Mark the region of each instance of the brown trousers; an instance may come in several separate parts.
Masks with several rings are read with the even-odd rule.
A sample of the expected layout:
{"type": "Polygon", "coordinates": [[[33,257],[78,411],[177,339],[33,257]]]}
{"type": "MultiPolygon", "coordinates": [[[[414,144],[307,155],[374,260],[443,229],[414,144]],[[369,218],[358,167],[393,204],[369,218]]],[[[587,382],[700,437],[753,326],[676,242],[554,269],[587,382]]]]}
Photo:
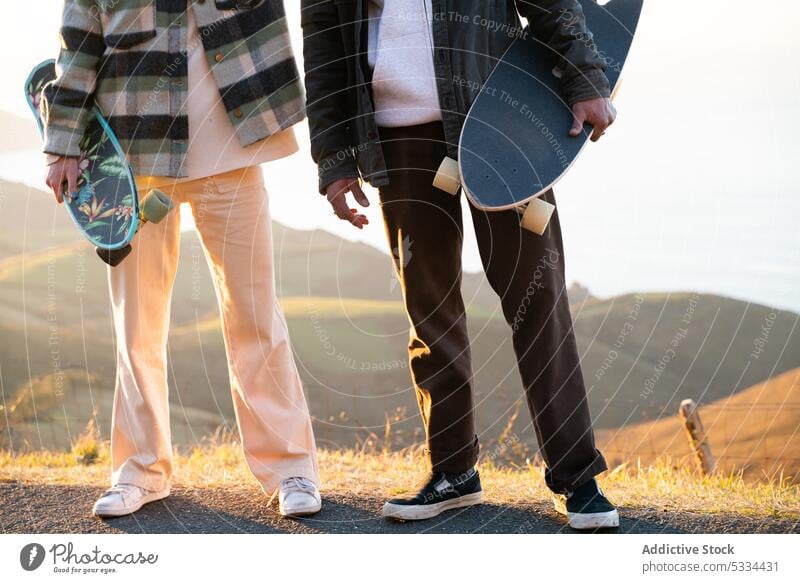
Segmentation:
{"type": "MultiPolygon", "coordinates": [[[[479,449],[474,420],[470,347],[461,292],[462,216],[460,198],[434,188],[431,183],[446,150],[442,125],[438,122],[410,127],[381,129],[381,138],[391,184],[379,190],[389,244],[404,292],[405,306],[412,324],[409,347],[410,367],[426,431],[430,460],[434,471],[460,473],[476,465],[479,449]]],[[[595,443],[566,292],[562,238],[557,211],[543,237],[522,229],[516,211],[486,212],[470,208],[486,278],[501,300],[503,315],[512,329],[513,344],[539,446],[547,468],[546,483],[555,492],[570,491],[607,468],[595,443]]],[[[543,197],[554,204],[552,190],[543,197]]]]}

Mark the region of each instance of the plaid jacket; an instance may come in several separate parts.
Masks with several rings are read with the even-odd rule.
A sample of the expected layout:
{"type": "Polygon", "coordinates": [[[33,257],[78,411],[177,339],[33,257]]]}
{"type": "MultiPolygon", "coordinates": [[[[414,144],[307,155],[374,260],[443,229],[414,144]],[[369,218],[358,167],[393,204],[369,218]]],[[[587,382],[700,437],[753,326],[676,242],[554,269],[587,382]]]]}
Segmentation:
{"type": "Polygon", "coordinates": [[[184,164],[189,136],[187,113],[187,40],[186,11],[190,2],[196,18],[203,47],[229,117],[243,146],[262,140],[304,119],[304,95],[290,43],[282,0],[65,0],[61,32],[62,47],[57,60],[58,78],[44,90],[45,153],[76,156],[91,106],[95,101],[117,136],[136,175],[185,177],[184,164]]]}

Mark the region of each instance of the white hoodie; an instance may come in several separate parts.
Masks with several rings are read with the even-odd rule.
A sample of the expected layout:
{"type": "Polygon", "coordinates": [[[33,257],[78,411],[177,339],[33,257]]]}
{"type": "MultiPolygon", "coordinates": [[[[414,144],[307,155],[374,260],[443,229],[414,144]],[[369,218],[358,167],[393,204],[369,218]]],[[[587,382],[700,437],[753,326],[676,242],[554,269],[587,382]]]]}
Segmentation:
{"type": "Polygon", "coordinates": [[[433,61],[432,13],[431,0],[369,0],[369,35],[368,60],[373,72],[372,84],[376,122],[379,127],[402,127],[442,120],[433,61]]]}

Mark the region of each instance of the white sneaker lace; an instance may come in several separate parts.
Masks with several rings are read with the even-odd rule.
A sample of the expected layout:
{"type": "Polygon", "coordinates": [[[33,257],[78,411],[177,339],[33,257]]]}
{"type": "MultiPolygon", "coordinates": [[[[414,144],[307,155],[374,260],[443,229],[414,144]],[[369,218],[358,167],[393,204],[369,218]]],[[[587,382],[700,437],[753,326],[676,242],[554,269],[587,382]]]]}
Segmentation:
{"type": "Polygon", "coordinates": [[[314,494],[317,489],[315,484],[311,481],[305,478],[299,477],[291,477],[281,482],[281,487],[288,493],[302,492],[305,493],[314,494]]]}
{"type": "Polygon", "coordinates": [[[292,493],[301,492],[313,495],[317,489],[315,484],[311,481],[305,478],[299,477],[292,477],[284,480],[280,483],[280,487],[276,488],[266,505],[270,506],[277,497],[282,490],[287,494],[292,493]]]}
{"type": "Polygon", "coordinates": [[[110,495],[119,494],[123,501],[126,501],[126,496],[137,490],[141,492],[147,492],[142,488],[132,484],[116,484],[107,490],[102,496],[105,497],[110,495]]]}

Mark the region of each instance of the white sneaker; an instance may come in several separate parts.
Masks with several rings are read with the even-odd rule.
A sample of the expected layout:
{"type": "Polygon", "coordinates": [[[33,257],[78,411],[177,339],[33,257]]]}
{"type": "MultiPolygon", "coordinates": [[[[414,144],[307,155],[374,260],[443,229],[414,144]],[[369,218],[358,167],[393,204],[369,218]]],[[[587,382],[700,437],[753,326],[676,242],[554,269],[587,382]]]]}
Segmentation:
{"type": "Polygon", "coordinates": [[[137,511],[145,504],[166,498],[170,493],[169,487],[160,491],[151,491],[132,484],[117,484],[106,491],[95,503],[93,509],[93,515],[100,517],[115,517],[127,515],[137,511]]]}
{"type": "Polygon", "coordinates": [[[283,480],[280,484],[279,489],[279,511],[282,516],[291,517],[307,516],[319,512],[321,508],[321,497],[317,486],[311,481],[305,478],[299,477],[294,477],[283,480]]]}

